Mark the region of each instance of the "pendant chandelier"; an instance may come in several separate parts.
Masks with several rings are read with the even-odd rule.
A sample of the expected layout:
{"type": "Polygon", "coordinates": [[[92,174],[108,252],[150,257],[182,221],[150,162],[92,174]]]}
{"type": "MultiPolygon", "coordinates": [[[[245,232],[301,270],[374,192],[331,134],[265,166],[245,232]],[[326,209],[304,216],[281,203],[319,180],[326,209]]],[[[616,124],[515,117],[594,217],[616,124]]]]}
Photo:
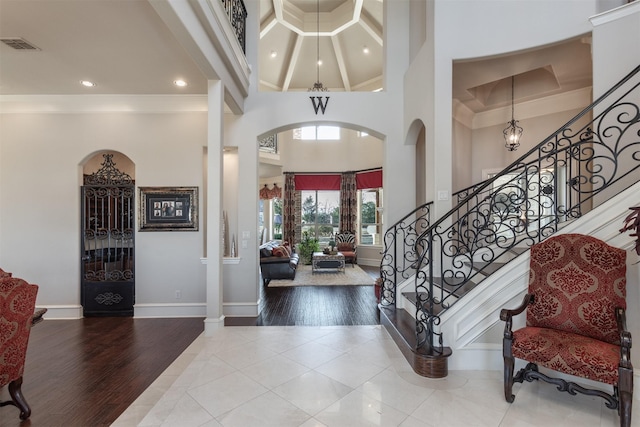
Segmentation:
{"type": "Polygon", "coordinates": [[[509,125],[503,131],[505,142],[505,146],[508,151],[515,151],[520,145],[520,140],[523,132],[523,128],[518,125],[518,121],[514,119],[514,75],[511,78],[511,120],[507,124],[509,125]]]}
{"type": "Polygon", "coordinates": [[[326,89],[320,81],[319,74],[320,66],[319,43],[319,0],[316,0],[317,5],[316,16],[316,26],[317,32],[316,41],[317,55],[316,62],[317,76],[316,81],[312,87],[307,90],[310,92],[329,92],[327,87],[326,89]]]}

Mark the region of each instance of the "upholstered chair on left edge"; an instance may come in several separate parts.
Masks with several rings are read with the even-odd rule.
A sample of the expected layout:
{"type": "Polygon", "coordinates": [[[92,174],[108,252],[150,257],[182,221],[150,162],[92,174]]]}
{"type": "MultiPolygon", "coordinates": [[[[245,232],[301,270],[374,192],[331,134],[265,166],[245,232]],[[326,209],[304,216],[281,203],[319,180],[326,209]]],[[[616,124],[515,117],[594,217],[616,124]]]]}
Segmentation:
{"type": "Polygon", "coordinates": [[[29,283],[19,278],[6,277],[0,279],[0,389],[7,384],[11,400],[0,402],[0,406],[12,405],[18,407],[20,411],[20,419],[25,420],[31,416],[31,410],[21,391],[28,342],[34,314],[38,286],[29,283]]]}

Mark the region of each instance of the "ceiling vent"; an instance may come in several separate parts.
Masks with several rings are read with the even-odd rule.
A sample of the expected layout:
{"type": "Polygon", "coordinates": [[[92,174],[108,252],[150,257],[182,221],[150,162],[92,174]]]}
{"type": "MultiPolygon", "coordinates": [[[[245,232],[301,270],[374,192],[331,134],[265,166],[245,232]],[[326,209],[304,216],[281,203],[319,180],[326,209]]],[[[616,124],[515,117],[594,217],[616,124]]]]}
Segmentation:
{"type": "Polygon", "coordinates": [[[12,48],[18,50],[42,50],[24,39],[20,38],[2,38],[0,41],[12,48]]]}

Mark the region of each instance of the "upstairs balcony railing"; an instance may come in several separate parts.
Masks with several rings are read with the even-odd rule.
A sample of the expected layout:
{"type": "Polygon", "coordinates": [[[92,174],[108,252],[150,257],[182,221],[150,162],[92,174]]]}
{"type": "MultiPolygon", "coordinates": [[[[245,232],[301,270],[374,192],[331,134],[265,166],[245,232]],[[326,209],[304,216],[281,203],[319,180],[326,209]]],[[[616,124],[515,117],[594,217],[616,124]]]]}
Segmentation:
{"type": "Polygon", "coordinates": [[[408,274],[413,274],[416,297],[415,310],[417,347],[424,352],[435,354],[443,352],[443,337],[439,330],[440,319],[443,313],[501,265],[557,231],[564,222],[574,220],[639,180],[640,156],[640,65],[586,109],[502,171],[485,181],[457,193],[458,205],[437,220],[417,223],[406,233],[404,226],[395,225],[385,236],[385,250],[381,267],[383,283],[381,304],[395,305],[399,271],[401,279],[406,279],[408,274]],[[391,244],[406,235],[410,236],[408,242],[415,241],[415,245],[399,255],[391,244]],[[418,224],[425,230],[414,236],[418,224]],[[414,260],[408,268],[404,266],[414,260]]]}
{"type": "Polygon", "coordinates": [[[236,36],[241,46],[244,53],[246,54],[246,24],[247,12],[243,0],[221,0],[222,5],[233,28],[236,36]]]}

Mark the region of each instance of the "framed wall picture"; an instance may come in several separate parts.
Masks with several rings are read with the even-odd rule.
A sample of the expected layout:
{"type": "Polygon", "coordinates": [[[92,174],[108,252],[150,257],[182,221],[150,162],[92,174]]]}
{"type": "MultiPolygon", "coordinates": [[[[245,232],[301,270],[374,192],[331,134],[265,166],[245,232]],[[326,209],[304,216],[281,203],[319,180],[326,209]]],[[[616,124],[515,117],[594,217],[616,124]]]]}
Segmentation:
{"type": "Polygon", "coordinates": [[[198,187],[139,187],[139,231],[198,231],[198,187]]]}

